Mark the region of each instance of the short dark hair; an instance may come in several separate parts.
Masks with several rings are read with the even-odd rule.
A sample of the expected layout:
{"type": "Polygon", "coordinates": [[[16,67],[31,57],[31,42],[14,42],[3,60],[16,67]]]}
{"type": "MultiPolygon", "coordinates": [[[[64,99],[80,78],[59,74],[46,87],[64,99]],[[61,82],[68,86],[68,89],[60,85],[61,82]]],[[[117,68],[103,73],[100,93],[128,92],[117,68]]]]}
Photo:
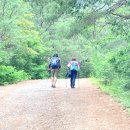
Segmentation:
{"type": "Polygon", "coordinates": [[[58,54],[54,54],[53,57],[58,57],[58,54]]]}
{"type": "Polygon", "coordinates": [[[76,58],[72,58],[72,61],[76,61],[76,58]]]}

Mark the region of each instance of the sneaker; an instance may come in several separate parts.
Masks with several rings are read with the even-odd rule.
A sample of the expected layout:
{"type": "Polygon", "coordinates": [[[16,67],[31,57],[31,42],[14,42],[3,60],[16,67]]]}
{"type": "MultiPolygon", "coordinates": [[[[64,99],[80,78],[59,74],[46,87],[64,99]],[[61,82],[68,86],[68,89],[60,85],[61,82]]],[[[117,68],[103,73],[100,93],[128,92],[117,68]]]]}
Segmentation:
{"type": "Polygon", "coordinates": [[[55,88],[57,88],[53,85],[50,87],[55,88]]]}
{"type": "Polygon", "coordinates": [[[76,88],[73,86],[71,86],[71,88],[76,88]]]}
{"type": "Polygon", "coordinates": [[[76,85],[72,85],[71,88],[76,88],[74,86],[76,85]]]}

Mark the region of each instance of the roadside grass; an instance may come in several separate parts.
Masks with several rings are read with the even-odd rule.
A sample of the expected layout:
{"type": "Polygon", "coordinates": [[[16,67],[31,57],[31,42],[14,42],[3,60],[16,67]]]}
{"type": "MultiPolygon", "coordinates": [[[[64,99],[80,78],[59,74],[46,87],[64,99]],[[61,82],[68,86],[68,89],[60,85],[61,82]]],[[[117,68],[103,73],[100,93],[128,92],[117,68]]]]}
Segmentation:
{"type": "Polygon", "coordinates": [[[123,88],[112,85],[112,86],[102,84],[100,81],[100,80],[94,78],[90,78],[91,81],[95,84],[104,92],[112,96],[115,101],[119,102],[126,108],[127,108],[129,115],[130,113],[130,90],[125,91],[123,88]]]}

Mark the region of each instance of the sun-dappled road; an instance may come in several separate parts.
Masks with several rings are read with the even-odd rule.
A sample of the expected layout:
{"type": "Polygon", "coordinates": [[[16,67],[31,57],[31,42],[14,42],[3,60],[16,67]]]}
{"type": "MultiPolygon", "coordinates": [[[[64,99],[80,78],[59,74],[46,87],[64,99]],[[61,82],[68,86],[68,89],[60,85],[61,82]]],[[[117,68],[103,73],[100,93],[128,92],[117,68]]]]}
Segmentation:
{"type": "Polygon", "coordinates": [[[90,83],[89,79],[80,79],[80,84],[77,84],[75,89],[70,89],[68,80],[68,85],[66,85],[66,80],[58,80],[57,88],[50,88],[50,80],[41,80],[25,81],[14,85],[10,85],[5,87],[0,87],[0,130],[130,130],[130,117],[125,109],[120,104],[113,101],[109,95],[103,93],[92,84],[90,83]]]}

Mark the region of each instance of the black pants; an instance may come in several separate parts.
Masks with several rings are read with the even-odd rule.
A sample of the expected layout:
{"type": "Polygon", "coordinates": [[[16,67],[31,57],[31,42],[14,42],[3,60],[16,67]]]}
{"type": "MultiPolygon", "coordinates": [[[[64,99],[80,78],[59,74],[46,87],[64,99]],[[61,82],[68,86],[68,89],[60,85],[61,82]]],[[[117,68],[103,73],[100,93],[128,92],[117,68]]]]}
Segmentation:
{"type": "Polygon", "coordinates": [[[74,88],[77,75],[77,71],[75,70],[71,70],[71,74],[70,81],[71,88],[74,88]]]}

